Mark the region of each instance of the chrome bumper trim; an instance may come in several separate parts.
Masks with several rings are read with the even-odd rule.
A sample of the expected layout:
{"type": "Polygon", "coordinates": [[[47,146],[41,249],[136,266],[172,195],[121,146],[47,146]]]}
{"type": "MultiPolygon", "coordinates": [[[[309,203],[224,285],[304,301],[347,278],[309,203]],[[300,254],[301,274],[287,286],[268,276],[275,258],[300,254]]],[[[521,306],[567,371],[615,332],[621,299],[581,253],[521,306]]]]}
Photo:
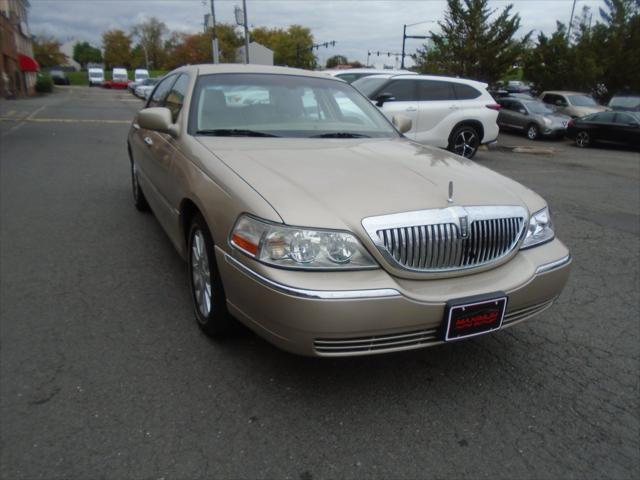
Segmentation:
{"type": "Polygon", "coordinates": [[[540,274],[547,273],[554,270],[562,267],[571,263],[572,259],[570,254],[560,259],[540,266],[536,270],[536,274],[540,274]]]}
{"type": "Polygon", "coordinates": [[[400,292],[394,289],[378,289],[356,290],[331,291],[321,290],[312,290],[302,289],[278,283],[267,278],[254,271],[226,253],[224,255],[225,261],[256,281],[267,287],[282,293],[304,298],[333,300],[348,299],[381,298],[401,296],[400,292]]]}

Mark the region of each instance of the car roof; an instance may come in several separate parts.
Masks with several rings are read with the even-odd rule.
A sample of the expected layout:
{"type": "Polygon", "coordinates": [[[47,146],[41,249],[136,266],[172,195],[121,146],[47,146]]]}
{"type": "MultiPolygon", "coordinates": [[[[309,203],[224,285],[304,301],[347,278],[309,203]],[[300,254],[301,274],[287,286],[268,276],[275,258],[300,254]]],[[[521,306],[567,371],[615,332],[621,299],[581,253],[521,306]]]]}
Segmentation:
{"type": "Polygon", "coordinates": [[[323,70],[322,72],[333,76],[341,74],[345,74],[354,73],[356,74],[361,73],[382,74],[401,74],[416,75],[416,73],[408,70],[400,70],[365,68],[351,68],[349,69],[333,69],[323,70]]]}
{"type": "MultiPolygon", "coordinates": [[[[333,77],[321,72],[312,71],[287,67],[271,66],[248,64],[200,64],[181,67],[172,72],[185,71],[195,73],[198,75],[203,75],[225,73],[244,73],[292,75],[328,79],[334,79],[333,77]]],[[[342,80],[335,78],[335,81],[343,82],[342,80]]]]}
{"type": "Polygon", "coordinates": [[[449,81],[457,83],[472,85],[485,88],[488,86],[486,83],[474,80],[456,77],[441,76],[437,75],[415,74],[386,74],[384,75],[374,75],[365,78],[400,78],[398,79],[406,78],[414,80],[417,79],[431,80],[442,81],[449,81]]]}
{"type": "Polygon", "coordinates": [[[552,90],[550,91],[544,91],[541,95],[541,96],[545,94],[551,94],[570,95],[585,95],[589,96],[589,94],[584,92],[572,91],[552,90]]]}

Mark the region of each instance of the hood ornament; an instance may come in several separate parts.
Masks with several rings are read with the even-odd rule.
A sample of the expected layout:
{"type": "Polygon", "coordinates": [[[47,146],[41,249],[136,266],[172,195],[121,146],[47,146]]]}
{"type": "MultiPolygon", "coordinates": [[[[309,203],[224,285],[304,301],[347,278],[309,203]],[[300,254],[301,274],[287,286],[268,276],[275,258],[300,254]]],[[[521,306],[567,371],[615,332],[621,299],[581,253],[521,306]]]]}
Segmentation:
{"type": "Polygon", "coordinates": [[[448,203],[453,203],[453,182],[451,181],[449,181],[448,188],[448,203]]]}

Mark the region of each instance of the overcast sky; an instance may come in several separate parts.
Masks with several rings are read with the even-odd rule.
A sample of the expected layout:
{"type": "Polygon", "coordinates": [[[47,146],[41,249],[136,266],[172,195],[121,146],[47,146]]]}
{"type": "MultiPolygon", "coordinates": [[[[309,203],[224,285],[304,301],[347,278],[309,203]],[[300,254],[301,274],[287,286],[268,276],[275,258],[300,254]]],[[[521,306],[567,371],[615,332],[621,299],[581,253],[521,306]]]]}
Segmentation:
{"type": "MultiPolygon", "coordinates": [[[[443,19],[446,1],[439,0],[246,0],[250,26],[286,27],[291,24],[299,24],[310,28],[316,42],[336,41],[336,47],[317,51],[321,64],[333,54],[344,54],[351,60],[367,61],[367,50],[401,52],[403,25],[426,21],[430,22],[408,28],[407,34],[425,35],[431,30],[437,30],[437,21],[443,19]]],[[[210,0],[32,0],[29,21],[33,34],[53,35],[63,42],[71,40],[85,40],[100,46],[102,32],[112,28],[127,30],[133,25],[153,15],[167,24],[170,29],[182,32],[202,31],[203,15],[210,11],[210,0]]],[[[548,33],[554,31],[556,20],[568,23],[573,0],[491,0],[490,5],[499,11],[511,2],[521,17],[521,34],[534,30],[548,33]]],[[[234,5],[241,5],[242,0],[214,0],[217,21],[234,23],[234,5]]],[[[599,18],[598,9],[604,0],[577,0],[576,14],[586,5],[592,8],[594,21],[599,18]]],[[[420,40],[407,40],[407,52],[411,53],[422,44],[420,40]]],[[[383,63],[394,64],[394,58],[373,58],[372,62],[381,67],[383,63]]]]}

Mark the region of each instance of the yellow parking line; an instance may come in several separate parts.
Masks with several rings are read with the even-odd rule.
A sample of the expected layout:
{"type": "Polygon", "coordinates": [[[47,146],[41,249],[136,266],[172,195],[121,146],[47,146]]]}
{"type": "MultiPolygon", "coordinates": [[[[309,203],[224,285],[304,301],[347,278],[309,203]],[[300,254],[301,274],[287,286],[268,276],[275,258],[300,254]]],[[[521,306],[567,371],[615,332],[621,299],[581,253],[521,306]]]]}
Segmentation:
{"type": "MultiPolygon", "coordinates": [[[[109,124],[131,124],[131,120],[123,120],[101,119],[86,119],[64,118],[27,118],[23,121],[30,123],[86,123],[109,124]]],[[[5,117],[0,117],[0,121],[15,121],[18,119],[5,117]]]]}

